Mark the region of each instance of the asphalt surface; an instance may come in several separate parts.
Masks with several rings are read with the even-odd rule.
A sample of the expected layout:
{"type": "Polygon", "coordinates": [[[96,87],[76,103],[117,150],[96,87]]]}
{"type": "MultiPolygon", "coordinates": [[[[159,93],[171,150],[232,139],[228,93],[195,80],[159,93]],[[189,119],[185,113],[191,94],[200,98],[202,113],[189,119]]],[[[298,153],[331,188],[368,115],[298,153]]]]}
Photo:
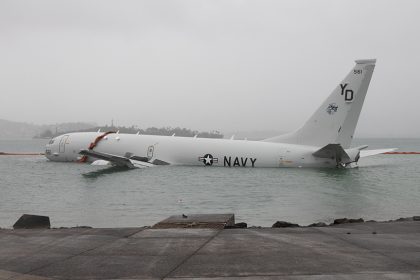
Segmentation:
{"type": "Polygon", "coordinates": [[[0,279],[183,279],[200,278],[223,279],[228,278],[237,279],[420,279],[420,221],[407,221],[403,222],[346,224],[327,227],[309,228],[270,228],[224,229],[183,228],[167,229],[135,228],[93,229],[46,229],[18,230],[4,229],[0,230],[0,279]]]}

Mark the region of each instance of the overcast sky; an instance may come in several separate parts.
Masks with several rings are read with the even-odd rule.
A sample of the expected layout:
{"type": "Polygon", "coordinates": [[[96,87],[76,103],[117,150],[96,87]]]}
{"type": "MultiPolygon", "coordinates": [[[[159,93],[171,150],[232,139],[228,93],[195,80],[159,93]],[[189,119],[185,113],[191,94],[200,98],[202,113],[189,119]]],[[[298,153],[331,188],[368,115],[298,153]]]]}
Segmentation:
{"type": "Polygon", "coordinates": [[[267,130],[290,131],[303,124],[354,65],[354,59],[377,58],[377,63],[356,132],[357,136],[370,136],[401,137],[420,136],[420,1],[357,1],[317,0],[263,1],[196,0],[186,1],[73,1],[8,1],[0,0],[0,119],[38,123],[36,124],[80,121],[108,124],[113,120],[118,125],[137,125],[142,128],[153,126],[178,126],[201,130],[218,130],[225,132],[240,130],[267,130]]]}

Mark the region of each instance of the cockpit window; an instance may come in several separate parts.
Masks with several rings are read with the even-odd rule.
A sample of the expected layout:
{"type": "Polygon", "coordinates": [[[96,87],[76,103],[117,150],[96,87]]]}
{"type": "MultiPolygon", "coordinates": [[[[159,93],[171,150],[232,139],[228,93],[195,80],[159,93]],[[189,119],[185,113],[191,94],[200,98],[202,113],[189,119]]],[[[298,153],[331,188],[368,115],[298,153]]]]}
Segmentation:
{"type": "Polygon", "coordinates": [[[53,144],[54,143],[54,139],[51,139],[49,142],[49,144],[53,144]]]}

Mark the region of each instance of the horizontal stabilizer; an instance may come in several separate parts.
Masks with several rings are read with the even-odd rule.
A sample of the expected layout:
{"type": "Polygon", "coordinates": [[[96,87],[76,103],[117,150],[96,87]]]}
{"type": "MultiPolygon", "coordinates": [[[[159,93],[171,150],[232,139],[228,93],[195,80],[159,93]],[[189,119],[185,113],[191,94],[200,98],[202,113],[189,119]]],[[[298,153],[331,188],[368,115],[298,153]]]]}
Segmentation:
{"type": "Polygon", "coordinates": [[[338,163],[342,163],[346,164],[351,162],[351,160],[349,156],[341,146],[340,144],[329,144],[313,153],[313,156],[321,158],[335,159],[338,163]]]}
{"type": "Polygon", "coordinates": [[[116,166],[132,168],[139,168],[150,167],[155,166],[152,164],[147,162],[135,160],[125,157],[99,152],[91,150],[80,150],[79,154],[99,159],[105,160],[110,162],[114,165],[116,166]]]}
{"type": "Polygon", "coordinates": [[[361,158],[371,156],[385,153],[390,152],[397,150],[397,148],[392,148],[388,149],[384,149],[368,150],[364,150],[360,151],[360,156],[361,158]]]}

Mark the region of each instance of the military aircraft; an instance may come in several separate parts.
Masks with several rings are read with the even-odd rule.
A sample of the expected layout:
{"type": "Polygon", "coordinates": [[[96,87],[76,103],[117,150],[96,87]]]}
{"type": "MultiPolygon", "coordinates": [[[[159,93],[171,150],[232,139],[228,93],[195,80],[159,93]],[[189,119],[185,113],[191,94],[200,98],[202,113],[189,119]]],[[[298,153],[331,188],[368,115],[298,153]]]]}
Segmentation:
{"type": "Polygon", "coordinates": [[[133,168],[151,167],[161,165],[179,165],[217,167],[247,167],[251,168],[262,167],[335,167],[344,168],[358,162],[361,157],[384,153],[396,149],[364,150],[368,146],[351,147],[351,143],[375,65],[376,59],[356,60],[356,64],[342,82],[337,85],[334,90],[303,126],[293,132],[259,141],[224,139],[213,139],[193,137],[160,136],[133,134],[126,134],[115,132],[85,132],[65,134],[52,139],[46,146],[45,156],[52,161],[71,161],[96,163],[104,161],[112,165],[133,168]]]}

